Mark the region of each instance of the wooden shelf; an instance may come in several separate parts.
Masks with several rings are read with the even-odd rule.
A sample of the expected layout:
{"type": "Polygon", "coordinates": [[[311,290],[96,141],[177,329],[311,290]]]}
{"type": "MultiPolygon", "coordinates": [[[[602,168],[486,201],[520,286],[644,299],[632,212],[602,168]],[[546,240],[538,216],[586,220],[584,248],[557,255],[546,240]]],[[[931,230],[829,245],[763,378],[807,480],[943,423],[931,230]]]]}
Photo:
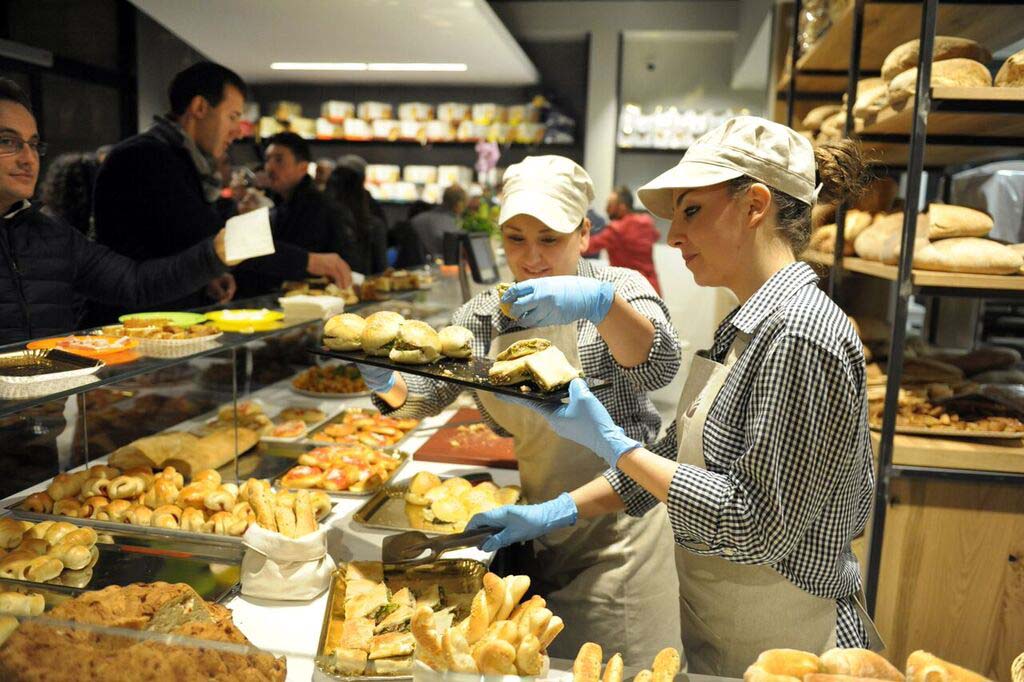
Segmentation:
{"type": "MultiPolygon", "coordinates": [[[[934,87],[932,91],[932,110],[928,118],[927,131],[929,135],[961,136],[977,138],[992,137],[1020,137],[1024,146],[1024,116],[1019,113],[996,113],[996,109],[1002,105],[1024,104],[1024,88],[994,88],[934,87]],[[976,113],[945,111],[941,107],[945,103],[969,106],[980,111],[976,113]]],[[[888,107],[879,113],[875,121],[858,132],[864,135],[886,134],[911,135],[913,120],[913,98],[898,112],[888,107]]]]}
{"type": "MultiPolygon", "coordinates": [[[[1021,8],[1010,4],[992,5],[940,3],[938,9],[937,35],[951,35],[975,40],[995,52],[1022,39],[1021,8]]],[[[865,7],[864,35],[862,44],[861,69],[869,71],[878,71],[887,55],[896,47],[919,36],[920,32],[922,2],[890,3],[868,2],[865,7]]],[[[852,35],[854,7],[853,3],[837,18],[831,27],[797,62],[798,69],[817,71],[845,71],[848,67],[852,35]]],[[[798,75],[797,85],[802,89],[801,80],[798,75]]]]}
{"type": "MultiPolygon", "coordinates": [[[[992,161],[1020,158],[1024,153],[1024,139],[1019,146],[1005,147],[989,145],[961,145],[937,144],[930,141],[926,144],[924,160],[925,169],[942,169],[954,166],[976,164],[992,161]]],[[[909,159],[909,143],[868,140],[862,140],[862,146],[867,156],[874,164],[905,169],[909,159]]]]}
{"type": "MultiPolygon", "coordinates": [[[[833,75],[805,74],[799,73],[797,80],[797,93],[821,93],[823,101],[830,101],[842,95],[848,87],[848,76],[839,74],[833,75]]],[[[790,79],[788,73],[782,75],[777,84],[777,91],[780,98],[785,98],[790,79]]]]}
{"type": "MultiPolygon", "coordinates": [[[[940,272],[914,269],[912,275],[912,284],[917,287],[930,287],[976,289],[1000,291],[1024,291],[1024,276],[1012,275],[988,275],[940,272]]],[[[898,272],[896,266],[854,257],[847,257],[842,261],[846,270],[896,282],[898,272]]]]}
{"type": "MultiPolygon", "coordinates": [[[[1024,440],[986,440],[952,439],[896,434],[894,438],[893,465],[954,469],[985,472],[1024,473],[1024,440]]],[[[871,438],[876,451],[880,444],[880,433],[872,431],[871,438]]]]}

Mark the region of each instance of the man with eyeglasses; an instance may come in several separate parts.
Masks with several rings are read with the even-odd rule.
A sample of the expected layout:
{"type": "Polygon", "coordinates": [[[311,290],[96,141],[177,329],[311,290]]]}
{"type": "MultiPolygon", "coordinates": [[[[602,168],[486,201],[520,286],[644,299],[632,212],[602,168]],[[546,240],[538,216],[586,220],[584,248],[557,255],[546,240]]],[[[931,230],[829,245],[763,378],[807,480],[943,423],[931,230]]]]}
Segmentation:
{"type": "Polygon", "coordinates": [[[15,82],[0,77],[0,344],[67,333],[79,326],[74,305],[75,293],[106,304],[129,306],[149,306],[172,300],[200,287],[226,271],[223,230],[176,255],[139,263],[91,241],[66,223],[42,212],[39,205],[31,203],[40,171],[40,156],[46,152],[27,96],[15,82]]]}

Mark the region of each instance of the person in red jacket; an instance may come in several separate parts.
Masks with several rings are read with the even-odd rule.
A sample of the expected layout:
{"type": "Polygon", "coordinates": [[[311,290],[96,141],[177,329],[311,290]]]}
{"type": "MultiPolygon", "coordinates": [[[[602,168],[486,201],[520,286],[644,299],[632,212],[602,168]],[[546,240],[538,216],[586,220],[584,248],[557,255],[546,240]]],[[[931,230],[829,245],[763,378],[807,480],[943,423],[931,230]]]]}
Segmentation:
{"type": "Polygon", "coordinates": [[[631,268],[638,271],[646,278],[660,295],[660,288],[653,261],[653,248],[660,238],[660,234],[649,214],[633,212],[633,195],[630,189],[624,185],[616,188],[607,199],[606,210],[609,220],[608,225],[598,233],[591,236],[587,255],[595,255],[603,250],[607,250],[611,266],[631,268]]]}

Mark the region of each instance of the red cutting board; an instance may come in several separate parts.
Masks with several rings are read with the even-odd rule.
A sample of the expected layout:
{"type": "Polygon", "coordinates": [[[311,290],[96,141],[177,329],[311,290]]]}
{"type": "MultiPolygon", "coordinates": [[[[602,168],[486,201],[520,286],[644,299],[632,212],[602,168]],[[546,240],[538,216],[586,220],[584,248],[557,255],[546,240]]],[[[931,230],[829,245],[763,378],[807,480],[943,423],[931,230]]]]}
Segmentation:
{"type": "Polygon", "coordinates": [[[514,452],[513,439],[497,436],[486,424],[480,423],[482,418],[480,412],[473,408],[460,408],[444,426],[440,427],[428,441],[416,451],[414,460],[482,466],[507,469],[518,469],[514,452]]]}

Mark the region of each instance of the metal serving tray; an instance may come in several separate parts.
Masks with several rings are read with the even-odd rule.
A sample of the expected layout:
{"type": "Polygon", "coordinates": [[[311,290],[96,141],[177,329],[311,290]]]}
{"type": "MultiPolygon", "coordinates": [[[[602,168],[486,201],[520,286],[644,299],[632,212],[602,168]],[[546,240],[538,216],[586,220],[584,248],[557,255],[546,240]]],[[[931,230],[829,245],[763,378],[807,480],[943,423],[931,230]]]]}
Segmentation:
{"type": "MultiPolygon", "coordinates": [[[[483,577],[488,569],[483,563],[467,559],[443,559],[436,562],[414,566],[383,564],[384,582],[393,592],[407,586],[415,595],[421,587],[438,584],[446,594],[474,594],[481,589],[483,577]]],[[[350,682],[389,682],[412,679],[412,675],[396,676],[343,676],[331,671],[327,643],[331,623],[344,620],[345,579],[346,566],[342,565],[333,573],[315,660],[314,680],[350,682]]],[[[456,610],[456,619],[463,618],[468,615],[468,603],[456,610]]]]}
{"type": "MultiPolygon", "coordinates": [[[[545,393],[535,384],[529,381],[511,385],[497,385],[490,382],[488,372],[494,361],[487,358],[472,358],[467,360],[443,359],[429,365],[410,365],[394,363],[385,357],[370,356],[362,352],[347,352],[330,350],[325,348],[311,348],[310,352],[316,355],[340,359],[349,362],[371,365],[400,372],[422,376],[432,379],[460,385],[477,390],[481,390],[546,403],[567,401],[569,395],[567,386],[545,393]]],[[[595,390],[610,386],[611,382],[605,379],[583,378],[590,389],[595,390]]]]}
{"type": "MultiPolygon", "coordinates": [[[[400,473],[412,458],[409,453],[392,448],[381,448],[377,451],[399,460],[399,466],[379,486],[361,492],[339,491],[316,488],[303,488],[307,490],[322,492],[334,497],[364,498],[375,494],[382,489],[400,473]]],[[[298,488],[285,486],[282,482],[283,475],[287,470],[273,480],[273,487],[278,490],[301,490],[298,488]]],[[[315,447],[328,447],[332,444],[320,444],[315,447]]],[[[297,466],[297,462],[292,461],[291,466],[297,466]]]]}
{"type": "MultiPolygon", "coordinates": [[[[407,505],[404,498],[409,486],[384,487],[376,492],[353,516],[353,520],[364,527],[376,529],[404,531],[416,530],[431,535],[448,535],[461,532],[452,524],[441,525],[430,523],[423,519],[422,508],[415,505],[407,505]]],[[[490,473],[476,473],[460,476],[474,484],[494,480],[490,473]]],[[[517,504],[526,504],[521,494],[517,504]]]]}

